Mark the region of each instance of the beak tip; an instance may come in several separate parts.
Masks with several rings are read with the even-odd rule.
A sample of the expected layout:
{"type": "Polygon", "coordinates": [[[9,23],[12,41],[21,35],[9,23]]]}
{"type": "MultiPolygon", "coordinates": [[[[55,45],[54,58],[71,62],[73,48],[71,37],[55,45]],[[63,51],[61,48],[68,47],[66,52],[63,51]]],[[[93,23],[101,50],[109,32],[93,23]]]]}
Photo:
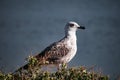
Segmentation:
{"type": "Polygon", "coordinates": [[[85,26],[80,26],[79,29],[85,29],[85,26]]]}

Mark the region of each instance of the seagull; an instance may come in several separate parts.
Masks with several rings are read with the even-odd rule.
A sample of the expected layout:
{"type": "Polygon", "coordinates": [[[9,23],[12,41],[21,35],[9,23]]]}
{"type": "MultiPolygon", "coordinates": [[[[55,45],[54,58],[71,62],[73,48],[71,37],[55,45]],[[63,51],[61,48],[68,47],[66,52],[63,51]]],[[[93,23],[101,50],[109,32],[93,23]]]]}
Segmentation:
{"type": "MultiPolygon", "coordinates": [[[[71,60],[75,55],[77,51],[77,42],[76,31],[79,29],[85,29],[85,27],[80,25],[77,23],[73,21],[68,22],[65,26],[65,36],[61,39],[58,41],[53,43],[47,47],[41,52],[38,54],[34,56],[38,61],[42,61],[44,60],[49,62],[49,64],[56,64],[61,65],[63,63],[67,63],[71,61],[71,60]]],[[[26,64],[26,65],[22,67],[22,69],[26,69],[28,68],[28,64],[26,64]]]]}

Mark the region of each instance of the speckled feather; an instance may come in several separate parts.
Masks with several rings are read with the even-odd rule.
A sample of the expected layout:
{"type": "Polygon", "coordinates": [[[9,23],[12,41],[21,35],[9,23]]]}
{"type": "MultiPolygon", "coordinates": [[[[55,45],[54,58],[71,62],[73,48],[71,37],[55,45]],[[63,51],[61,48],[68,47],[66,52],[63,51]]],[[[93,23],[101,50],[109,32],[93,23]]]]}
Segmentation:
{"type": "MultiPolygon", "coordinates": [[[[38,58],[36,59],[40,62],[43,62],[43,60],[46,61],[48,61],[50,65],[51,64],[58,64],[63,63],[59,60],[64,56],[65,56],[69,53],[69,49],[67,48],[65,42],[64,44],[64,40],[60,40],[59,42],[55,42],[46,48],[40,53],[33,57],[38,58]]],[[[25,69],[28,69],[28,64],[27,64],[22,67],[17,70],[25,69]]]]}
{"type": "Polygon", "coordinates": [[[52,44],[43,50],[40,54],[35,56],[38,60],[45,59],[43,60],[50,62],[48,63],[52,63],[56,64],[63,63],[59,60],[64,56],[65,56],[69,53],[69,49],[67,48],[66,44],[62,43],[61,45],[61,42],[57,43],[56,42],[52,44]]]}

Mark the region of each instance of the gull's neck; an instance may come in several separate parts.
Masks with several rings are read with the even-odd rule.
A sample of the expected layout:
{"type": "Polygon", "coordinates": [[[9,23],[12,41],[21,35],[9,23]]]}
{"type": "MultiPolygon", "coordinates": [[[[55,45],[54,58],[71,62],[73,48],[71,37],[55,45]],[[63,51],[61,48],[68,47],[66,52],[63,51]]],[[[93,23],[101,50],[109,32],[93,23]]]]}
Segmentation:
{"type": "Polygon", "coordinates": [[[65,37],[70,40],[74,41],[76,44],[76,39],[77,41],[76,36],[76,31],[68,31],[65,33],[65,37]]]}

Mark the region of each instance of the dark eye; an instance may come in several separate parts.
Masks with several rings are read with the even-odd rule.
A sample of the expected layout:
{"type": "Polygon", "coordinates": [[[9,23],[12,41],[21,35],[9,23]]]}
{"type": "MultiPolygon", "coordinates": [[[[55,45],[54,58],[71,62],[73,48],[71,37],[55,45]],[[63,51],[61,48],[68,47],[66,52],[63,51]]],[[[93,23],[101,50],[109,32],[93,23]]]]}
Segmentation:
{"type": "Polygon", "coordinates": [[[73,24],[69,24],[70,27],[73,27],[75,25],[73,24]]]}

